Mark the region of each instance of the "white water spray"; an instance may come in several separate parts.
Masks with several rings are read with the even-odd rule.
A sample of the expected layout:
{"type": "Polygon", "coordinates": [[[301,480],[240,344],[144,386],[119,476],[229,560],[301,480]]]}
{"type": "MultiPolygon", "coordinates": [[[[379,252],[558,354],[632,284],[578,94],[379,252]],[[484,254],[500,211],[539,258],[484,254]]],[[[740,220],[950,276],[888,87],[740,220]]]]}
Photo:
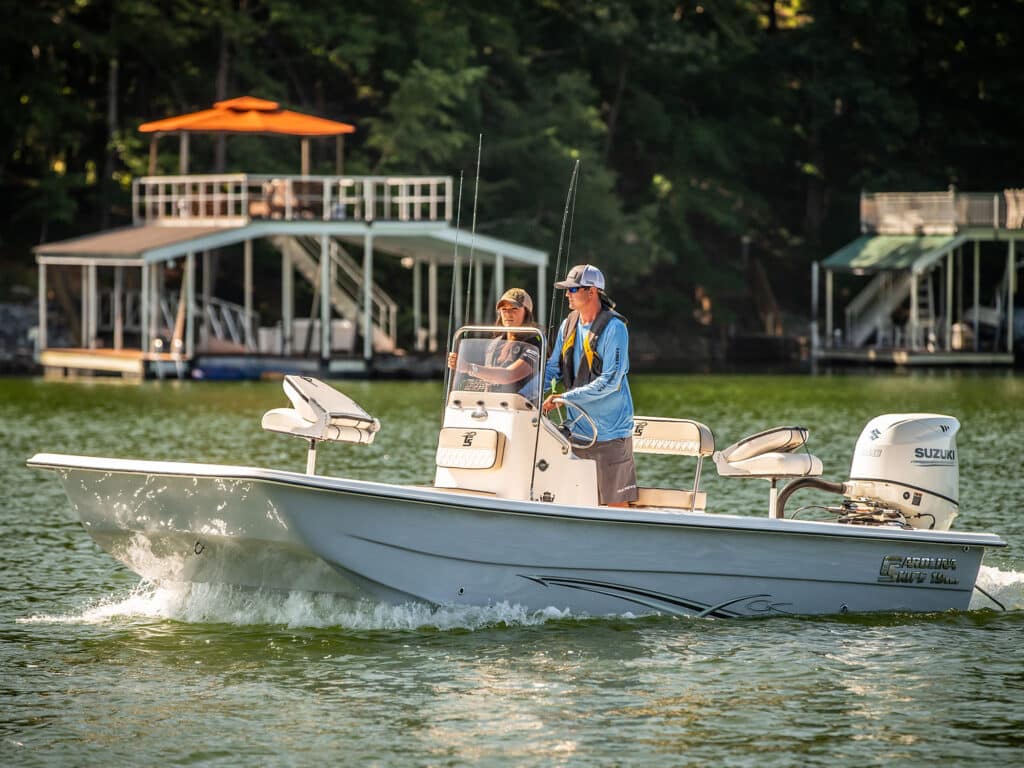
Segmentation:
{"type": "Polygon", "coordinates": [[[574,617],[569,611],[552,607],[538,611],[504,602],[482,607],[434,607],[424,604],[389,605],[368,600],[354,600],[324,593],[255,591],[222,585],[198,584],[157,584],[142,582],[127,594],[115,594],[88,604],[78,611],[62,615],[37,615],[19,620],[23,623],[101,624],[122,619],[160,619],[197,623],[225,623],[237,625],[284,625],[290,627],[339,627],[350,630],[407,630],[430,629],[449,630],[464,629],[473,630],[502,625],[517,626],[536,626],[551,620],[574,617]]]}

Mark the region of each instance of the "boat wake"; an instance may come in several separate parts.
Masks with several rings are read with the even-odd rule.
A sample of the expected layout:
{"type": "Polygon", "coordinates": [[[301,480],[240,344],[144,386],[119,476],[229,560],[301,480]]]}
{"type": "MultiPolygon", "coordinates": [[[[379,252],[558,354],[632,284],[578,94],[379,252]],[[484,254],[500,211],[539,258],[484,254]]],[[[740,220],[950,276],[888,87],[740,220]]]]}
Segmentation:
{"type": "MultiPolygon", "coordinates": [[[[80,610],[66,614],[40,614],[20,619],[18,623],[65,624],[100,624],[127,619],[171,620],[197,624],[224,623],[242,626],[259,625],[278,625],[313,628],[336,627],[354,631],[473,630],[505,626],[537,626],[553,620],[592,618],[553,607],[535,611],[505,602],[487,606],[454,606],[436,607],[415,603],[392,605],[322,593],[253,591],[231,586],[193,583],[161,584],[142,582],[125,594],[116,594],[89,603],[80,610]]],[[[976,583],[1009,611],[1024,610],[1024,573],[982,566],[976,583]]],[[[999,609],[986,595],[976,591],[970,605],[970,610],[999,609]]]]}
{"type": "MultiPolygon", "coordinates": [[[[1002,571],[995,567],[981,566],[976,585],[1001,603],[1007,611],[1024,610],[1024,573],[1012,571],[1002,571]]],[[[986,595],[976,589],[970,604],[970,610],[987,609],[999,609],[986,595]]]]}
{"type": "Polygon", "coordinates": [[[161,584],[142,582],[126,594],[116,594],[91,602],[78,611],[61,615],[36,615],[21,619],[20,623],[100,624],[125,619],[158,619],[197,623],[225,623],[237,625],[284,625],[290,627],[339,627],[349,630],[472,630],[503,626],[536,626],[552,620],[583,617],[553,607],[537,611],[504,602],[488,606],[456,606],[436,607],[415,603],[392,605],[322,593],[254,591],[225,585],[185,583],[161,584]]]}

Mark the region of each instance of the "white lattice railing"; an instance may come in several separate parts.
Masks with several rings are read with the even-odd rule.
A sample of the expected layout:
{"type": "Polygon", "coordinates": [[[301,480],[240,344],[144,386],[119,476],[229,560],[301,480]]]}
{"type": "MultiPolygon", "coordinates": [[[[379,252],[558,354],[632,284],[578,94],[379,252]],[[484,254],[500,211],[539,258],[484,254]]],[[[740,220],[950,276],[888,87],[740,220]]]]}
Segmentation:
{"type": "Polygon", "coordinates": [[[133,218],[135,224],[155,223],[193,225],[207,224],[233,226],[259,219],[295,220],[416,221],[450,221],[453,217],[453,178],[441,176],[283,176],[236,174],[161,176],[142,177],[133,181],[132,194],[133,218]]]}
{"type": "Polygon", "coordinates": [[[861,230],[865,233],[888,234],[952,234],[964,228],[976,227],[1018,229],[1024,228],[1024,189],[1007,189],[997,193],[961,193],[956,191],[919,193],[862,193],[860,202],[861,230]]]}

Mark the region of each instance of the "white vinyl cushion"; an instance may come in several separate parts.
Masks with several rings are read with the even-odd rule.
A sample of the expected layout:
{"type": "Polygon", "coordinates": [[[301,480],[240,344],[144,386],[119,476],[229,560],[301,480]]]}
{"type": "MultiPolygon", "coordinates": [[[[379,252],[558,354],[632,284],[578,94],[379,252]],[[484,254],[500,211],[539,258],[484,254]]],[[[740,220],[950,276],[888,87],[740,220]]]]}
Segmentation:
{"type": "Polygon", "coordinates": [[[785,426],[780,426],[748,436],[721,451],[722,457],[731,463],[741,461],[770,452],[788,453],[793,451],[805,444],[808,436],[808,431],[805,427],[785,426]]]}
{"type": "Polygon", "coordinates": [[[714,438],[710,428],[694,420],[634,416],[632,439],[634,453],[644,453],[689,456],[710,456],[714,451],[714,438]]]}
{"type": "Polygon", "coordinates": [[[349,397],[320,381],[311,377],[288,375],[284,381],[284,390],[294,407],[271,409],[263,417],[261,426],[265,429],[308,439],[371,444],[380,426],[379,421],[372,417],[349,397]]]}
{"type": "Polygon", "coordinates": [[[720,476],[727,477],[752,477],[771,478],[819,476],[823,473],[822,463],[819,458],[806,453],[788,453],[772,452],[739,461],[728,461],[724,459],[724,451],[714,454],[714,460],[720,476]]]}
{"type": "Polygon", "coordinates": [[[493,429],[481,429],[445,427],[440,432],[435,464],[441,467],[456,469],[495,469],[500,467],[504,448],[504,435],[493,429]]]}

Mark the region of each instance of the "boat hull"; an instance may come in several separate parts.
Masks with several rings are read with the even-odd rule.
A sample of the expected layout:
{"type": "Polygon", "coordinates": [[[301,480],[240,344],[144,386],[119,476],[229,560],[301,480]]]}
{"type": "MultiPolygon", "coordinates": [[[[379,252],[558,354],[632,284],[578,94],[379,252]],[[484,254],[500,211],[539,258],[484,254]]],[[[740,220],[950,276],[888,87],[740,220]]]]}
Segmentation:
{"type": "Polygon", "coordinates": [[[723,617],[886,611],[937,611],[968,608],[985,549],[1005,544],[993,535],[858,527],[837,524],[715,515],[562,506],[458,494],[431,488],[413,488],[239,467],[108,460],[48,455],[35,457],[29,464],[57,469],[81,522],[98,544],[132,570],[149,579],[225,583],[258,588],[337,592],[395,603],[418,601],[441,605],[484,605],[506,602],[537,610],[552,607],[593,615],[662,613],[723,617]]]}

